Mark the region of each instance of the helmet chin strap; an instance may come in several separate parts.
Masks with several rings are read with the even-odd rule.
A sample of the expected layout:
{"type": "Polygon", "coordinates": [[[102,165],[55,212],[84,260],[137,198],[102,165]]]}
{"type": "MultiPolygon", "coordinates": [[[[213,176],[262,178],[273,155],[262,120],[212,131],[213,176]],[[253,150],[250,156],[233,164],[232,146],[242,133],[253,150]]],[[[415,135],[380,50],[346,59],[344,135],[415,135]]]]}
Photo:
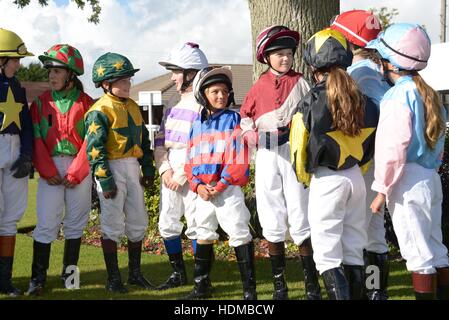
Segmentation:
{"type": "Polygon", "coordinates": [[[0,65],[0,68],[3,70],[6,66],[6,65],[8,62],[10,58],[8,57],[3,58],[5,59],[3,64],[0,65]]]}
{"type": "Polygon", "coordinates": [[[315,85],[316,85],[324,81],[326,81],[327,77],[328,77],[329,73],[328,71],[324,72],[319,71],[318,69],[312,68],[311,73],[312,71],[312,80],[315,85]],[[319,75],[323,75],[322,76],[321,80],[318,79],[319,75]]]}
{"type": "Polygon", "coordinates": [[[108,90],[107,90],[109,94],[115,97],[120,98],[116,96],[112,91],[112,82],[108,82],[108,90]]]}
{"type": "Polygon", "coordinates": [[[382,60],[381,63],[382,63],[383,73],[383,77],[386,82],[391,86],[393,86],[395,85],[393,81],[392,81],[388,75],[390,73],[395,73],[399,71],[398,67],[393,70],[388,69],[388,63],[384,60],[382,60]]]}
{"type": "Polygon", "coordinates": [[[275,71],[280,75],[282,75],[282,73],[274,68],[271,64],[270,60],[269,59],[267,54],[265,57],[265,59],[267,63],[267,64],[270,68],[271,69],[275,71]]]}
{"type": "Polygon", "coordinates": [[[124,102],[128,99],[127,98],[123,98],[116,95],[112,92],[112,82],[108,82],[108,88],[107,90],[109,94],[124,102]]]}
{"type": "Polygon", "coordinates": [[[292,65],[288,71],[286,72],[281,72],[277,70],[272,66],[270,61],[269,60],[267,55],[265,58],[265,59],[267,63],[268,66],[278,74],[278,76],[281,76],[289,72],[293,67],[293,66],[294,60],[292,64],[292,65]]]}
{"type": "Polygon", "coordinates": [[[194,80],[195,76],[191,77],[193,78],[189,80],[187,80],[187,77],[190,71],[192,70],[184,69],[183,72],[183,82],[181,86],[181,92],[183,92],[187,90],[190,87],[194,80]]]}
{"type": "Polygon", "coordinates": [[[10,58],[11,57],[5,57],[5,59],[4,63],[0,65],[0,69],[1,69],[3,75],[8,78],[5,71],[7,63],[9,62],[10,58]]]}
{"type": "Polygon", "coordinates": [[[73,71],[66,69],[68,70],[68,74],[65,80],[64,85],[60,91],[66,91],[70,84],[70,82],[74,81],[74,76],[73,71]]]}

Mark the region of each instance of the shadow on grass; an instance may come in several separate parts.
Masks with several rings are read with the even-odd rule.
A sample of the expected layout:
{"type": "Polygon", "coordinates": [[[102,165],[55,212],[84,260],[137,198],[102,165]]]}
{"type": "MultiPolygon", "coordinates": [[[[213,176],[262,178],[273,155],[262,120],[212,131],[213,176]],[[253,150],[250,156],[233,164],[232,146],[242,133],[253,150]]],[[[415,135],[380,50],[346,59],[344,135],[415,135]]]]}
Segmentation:
{"type": "MultiPolygon", "coordinates": [[[[126,285],[130,292],[126,294],[119,294],[107,292],[104,287],[106,282],[107,276],[103,260],[99,266],[100,270],[85,271],[80,270],[80,290],[63,289],[61,280],[54,272],[55,268],[61,268],[61,265],[53,265],[49,268],[54,271],[48,276],[44,295],[40,297],[23,296],[19,299],[30,300],[165,300],[179,299],[191,292],[192,286],[193,258],[186,258],[186,267],[188,274],[188,285],[164,291],[143,290],[135,286],[126,285]]],[[[214,288],[212,299],[220,300],[227,299],[231,300],[242,299],[242,287],[237,263],[233,261],[215,261],[212,268],[211,279],[214,288]]],[[[395,262],[391,264],[389,292],[390,299],[413,299],[410,275],[406,272],[404,263],[395,262]]],[[[298,259],[288,259],[286,276],[288,283],[290,300],[304,300],[304,285],[301,265],[298,259]]],[[[270,263],[269,259],[257,259],[256,264],[257,289],[259,300],[270,300],[273,288],[270,263]]],[[[146,278],[151,282],[158,285],[164,282],[171,273],[171,268],[166,257],[163,256],[156,262],[142,264],[142,270],[146,278]]],[[[29,277],[14,277],[14,284],[22,290],[26,290],[29,282],[29,277]]],[[[127,282],[128,267],[121,267],[122,282],[127,282]]],[[[126,264],[127,258],[122,255],[119,259],[121,265],[126,264]]],[[[320,280],[323,298],[327,298],[322,281],[320,280]]],[[[60,257],[51,260],[57,264],[60,257]]],[[[8,297],[0,295],[0,299],[8,299],[8,297]]]]}

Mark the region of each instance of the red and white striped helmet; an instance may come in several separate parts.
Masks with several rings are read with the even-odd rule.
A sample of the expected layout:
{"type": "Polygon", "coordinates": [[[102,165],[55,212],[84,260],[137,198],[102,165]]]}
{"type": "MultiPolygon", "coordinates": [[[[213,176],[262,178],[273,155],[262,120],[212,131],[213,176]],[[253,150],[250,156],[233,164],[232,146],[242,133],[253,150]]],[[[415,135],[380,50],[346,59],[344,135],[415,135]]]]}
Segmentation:
{"type": "Polygon", "coordinates": [[[352,10],[343,13],[335,17],[335,18],[331,25],[331,29],[336,30],[342,33],[348,41],[360,47],[364,47],[371,41],[375,39],[382,29],[380,22],[376,16],[372,12],[361,10],[352,10]]]}
{"type": "Polygon", "coordinates": [[[291,48],[295,53],[298,46],[300,38],[300,34],[298,32],[290,30],[288,27],[277,25],[266,28],[260,32],[257,38],[256,43],[256,58],[260,63],[267,64],[265,57],[268,52],[276,50],[291,48]]]}

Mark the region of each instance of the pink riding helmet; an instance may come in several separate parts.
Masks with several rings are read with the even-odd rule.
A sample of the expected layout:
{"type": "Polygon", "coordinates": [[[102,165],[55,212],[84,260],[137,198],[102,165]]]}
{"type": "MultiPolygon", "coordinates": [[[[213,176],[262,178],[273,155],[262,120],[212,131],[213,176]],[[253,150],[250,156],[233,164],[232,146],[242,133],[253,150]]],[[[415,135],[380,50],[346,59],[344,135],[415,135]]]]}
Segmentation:
{"type": "Polygon", "coordinates": [[[425,30],[420,26],[416,24],[402,23],[398,23],[390,26],[385,31],[380,33],[376,39],[369,42],[366,48],[377,50],[382,57],[398,68],[404,70],[421,70],[426,67],[431,51],[431,41],[425,30]]]}

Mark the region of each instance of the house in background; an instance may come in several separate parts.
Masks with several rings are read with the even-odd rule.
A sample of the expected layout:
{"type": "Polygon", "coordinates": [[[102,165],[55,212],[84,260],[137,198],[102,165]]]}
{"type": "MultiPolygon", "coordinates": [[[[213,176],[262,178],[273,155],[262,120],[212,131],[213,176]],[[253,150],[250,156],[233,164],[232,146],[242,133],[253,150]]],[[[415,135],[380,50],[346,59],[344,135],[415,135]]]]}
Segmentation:
{"type": "MultiPolygon", "coordinates": [[[[131,98],[138,102],[142,109],[142,112],[147,123],[149,118],[153,119],[152,124],[155,125],[160,125],[163,115],[163,106],[174,105],[180,97],[176,90],[174,83],[171,79],[171,72],[165,74],[143,82],[133,86],[131,89],[131,98]],[[156,106],[147,106],[139,101],[139,92],[151,92],[155,94],[159,93],[158,102],[156,106]],[[148,112],[152,108],[152,116],[150,118],[148,112]]],[[[233,74],[233,84],[235,103],[235,105],[230,108],[239,110],[247,93],[248,93],[253,83],[252,80],[252,65],[248,64],[210,64],[213,66],[230,66],[233,74]]]]}

